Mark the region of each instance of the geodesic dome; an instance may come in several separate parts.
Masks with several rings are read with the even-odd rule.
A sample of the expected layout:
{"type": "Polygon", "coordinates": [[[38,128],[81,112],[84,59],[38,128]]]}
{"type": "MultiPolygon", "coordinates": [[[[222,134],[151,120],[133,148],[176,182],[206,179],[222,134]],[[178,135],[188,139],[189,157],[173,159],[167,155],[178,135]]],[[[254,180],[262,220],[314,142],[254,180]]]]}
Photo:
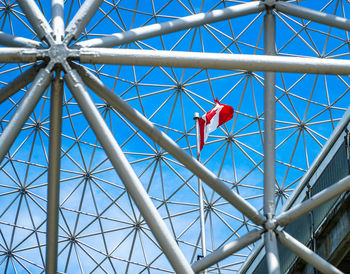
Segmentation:
{"type": "Polygon", "coordinates": [[[43,1],[39,0],[1,0],[0,4],[1,24],[0,40],[1,80],[0,194],[0,272],[57,272],[71,273],[86,272],[151,273],[205,271],[212,273],[238,272],[257,241],[264,237],[270,274],[279,272],[276,245],[276,226],[284,224],[277,213],[311,164],[349,105],[350,71],[348,1],[238,1],[230,0],[210,1],[172,0],[168,1],[62,0],[43,1]],[[194,113],[204,113],[213,107],[215,98],[235,109],[233,118],[210,135],[200,155],[202,164],[196,161],[196,133],[194,113]],[[202,194],[198,178],[203,181],[202,194]]]}

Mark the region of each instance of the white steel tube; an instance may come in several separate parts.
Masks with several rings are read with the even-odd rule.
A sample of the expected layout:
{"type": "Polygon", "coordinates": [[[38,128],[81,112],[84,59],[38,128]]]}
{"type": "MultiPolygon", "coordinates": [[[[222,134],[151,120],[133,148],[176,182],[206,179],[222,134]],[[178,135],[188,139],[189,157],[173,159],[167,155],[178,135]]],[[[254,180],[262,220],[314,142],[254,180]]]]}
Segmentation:
{"type": "Polygon", "coordinates": [[[224,259],[252,243],[253,243],[260,239],[262,231],[256,229],[249,232],[245,235],[219,248],[200,260],[193,263],[192,268],[196,273],[208,268],[212,265],[219,262],[224,259]]]}
{"type": "Polygon", "coordinates": [[[51,0],[52,21],[53,35],[56,42],[60,42],[63,41],[64,33],[64,0],[51,0]]]}
{"type": "Polygon", "coordinates": [[[160,130],[151,122],[139,112],[130,106],[115,93],[108,88],[102,81],[80,66],[75,66],[78,70],[84,81],[94,92],[118,111],[154,141],[180,162],[214,190],[244,214],[256,224],[261,225],[264,223],[264,217],[260,214],[258,210],[222,182],[210,171],[204,166],[178,146],[170,137],[160,130]]]}
{"type": "Polygon", "coordinates": [[[35,78],[30,88],[26,93],[21,103],[4,130],[0,136],[0,164],[7,153],[17,137],[22,127],[27,120],[29,116],[33,111],[36,105],[40,99],[44,91],[48,85],[51,80],[51,73],[46,69],[41,69],[35,78]]]}
{"type": "Polygon", "coordinates": [[[36,66],[36,65],[31,67],[22,73],[6,85],[1,88],[0,91],[0,104],[16,93],[27,85],[33,81],[41,66],[36,66]]]}
{"type": "Polygon", "coordinates": [[[164,253],[177,273],[193,273],[192,268],[185,258],[176,242],[173,238],[167,227],[138,178],[107,125],[96,107],[89,94],[85,88],[79,75],[75,70],[71,70],[66,74],[64,78],[68,86],[79,105],[83,113],[112,164],[138,208],[161,247],[164,253]]]}
{"type": "Polygon", "coordinates": [[[66,35],[64,41],[67,43],[71,42],[71,40],[75,39],[79,38],[78,37],[89,22],[96,12],[101,4],[102,4],[103,0],[85,0],[84,2],[71,21],[68,25],[65,31],[66,35]]]}
{"type": "Polygon", "coordinates": [[[37,41],[11,35],[5,33],[1,31],[0,32],[0,44],[4,46],[15,47],[33,48],[40,47],[41,45],[41,43],[37,41]]]}
{"type": "Polygon", "coordinates": [[[109,36],[87,40],[79,43],[76,45],[83,47],[113,47],[153,37],[187,29],[224,20],[260,12],[265,9],[265,4],[260,1],[248,3],[233,6],[218,10],[214,10],[206,13],[201,13],[162,23],[142,27],[119,33],[115,33],[109,36]]]}
{"type": "Polygon", "coordinates": [[[26,16],[26,17],[33,28],[37,34],[39,38],[39,39],[43,40],[44,39],[49,42],[53,40],[51,35],[53,31],[45,17],[37,5],[34,0],[19,0],[18,3],[20,7],[26,16]]]}
{"type": "Polygon", "coordinates": [[[348,176],[331,186],[325,189],[301,203],[282,213],[278,216],[276,218],[277,223],[281,226],[284,226],[292,222],[307,213],[322,205],[323,204],[350,189],[350,176],[348,176]]]}
{"type": "MultiPolygon", "coordinates": [[[[264,75],[264,214],[270,223],[275,213],[275,110],[275,72],[265,72],[264,75]]],[[[264,240],[268,272],[272,274],[280,274],[280,269],[276,237],[274,231],[270,228],[268,228],[264,236],[264,240]]],[[[267,9],[264,18],[264,55],[275,55],[275,17],[272,13],[272,9],[267,9]]]]}
{"type": "Polygon", "coordinates": [[[52,85],[51,93],[50,112],[50,128],[49,151],[48,183],[47,206],[47,223],[46,246],[46,273],[51,274],[57,274],[58,225],[59,207],[59,199],[60,167],[61,138],[62,118],[63,82],[58,73],[52,85]]]}
{"type": "MultiPolygon", "coordinates": [[[[206,255],[206,242],[205,223],[204,212],[203,191],[203,187],[202,182],[200,178],[198,178],[198,192],[199,200],[200,220],[201,241],[202,249],[202,256],[205,257],[206,255]]],[[[197,113],[194,113],[194,117],[196,130],[196,141],[197,159],[200,163],[201,162],[200,157],[200,140],[199,119],[199,113],[195,112],[197,113]]],[[[205,269],[204,273],[206,274],[207,272],[205,269]]]]}
{"type": "Polygon", "coordinates": [[[350,20],[345,18],[322,12],[314,10],[300,6],[288,3],[281,1],[276,1],[275,6],[276,10],[294,16],[330,26],[350,31],[350,20]]]}
{"type": "Polygon", "coordinates": [[[350,60],[301,57],[293,57],[271,56],[240,54],[204,53],[196,52],[140,50],[128,49],[82,48],[80,51],[80,57],[79,59],[81,63],[126,65],[147,66],[181,67],[230,70],[263,71],[288,72],[303,73],[326,74],[335,74],[346,75],[350,74],[350,60]]]}
{"type": "Polygon", "coordinates": [[[277,232],[277,237],[279,242],[293,252],[302,259],[313,266],[318,270],[323,273],[328,274],[333,274],[342,273],[342,272],[308,248],[287,233],[283,231],[279,232],[277,232]]]}

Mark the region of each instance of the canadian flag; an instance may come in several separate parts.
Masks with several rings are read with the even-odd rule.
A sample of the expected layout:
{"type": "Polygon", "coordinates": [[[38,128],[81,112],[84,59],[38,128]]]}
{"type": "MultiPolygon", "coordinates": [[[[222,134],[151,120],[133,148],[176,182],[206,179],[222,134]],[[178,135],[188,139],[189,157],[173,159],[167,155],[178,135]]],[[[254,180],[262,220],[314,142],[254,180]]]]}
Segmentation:
{"type": "Polygon", "coordinates": [[[234,111],[232,107],[228,105],[222,104],[216,99],[214,99],[215,103],[216,103],[215,107],[208,112],[204,114],[201,118],[199,118],[200,141],[200,149],[201,151],[207,139],[210,132],[212,132],[220,126],[225,123],[231,119],[232,119],[234,111]]]}

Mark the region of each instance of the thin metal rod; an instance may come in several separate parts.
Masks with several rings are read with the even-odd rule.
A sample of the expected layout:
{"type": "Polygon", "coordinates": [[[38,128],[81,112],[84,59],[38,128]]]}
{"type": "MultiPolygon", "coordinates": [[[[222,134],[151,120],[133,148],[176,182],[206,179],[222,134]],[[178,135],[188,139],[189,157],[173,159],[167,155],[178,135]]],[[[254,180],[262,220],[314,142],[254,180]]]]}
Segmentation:
{"type": "Polygon", "coordinates": [[[229,70],[266,71],[325,74],[333,74],[346,75],[350,74],[350,60],[300,57],[265,56],[261,55],[208,53],[173,51],[161,51],[125,49],[87,48],[82,48],[80,51],[80,57],[79,59],[81,63],[126,65],[147,66],[181,67],[229,70]]]}
{"type": "Polygon", "coordinates": [[[63,41],[64,33],[64,0],[51,0],[52,21],[53,35],[56,42],[60,42],[63,41]]]}
{"type": "MultiPolygon", "coordinates": [[[[264,75],[264,214],[266,217],[268,223],[271,222],[275,214],[275,110],[275,72],[265,72],[264,75]]],[[[271,227],[267,227],[267,231],[264,235],[264,240],[268,272],[272,274],[280,274],[280,269],[277,242],[275,234],[271,227]]],[[[272,13],[272,9],[267,9],[264,18],[264,54],[270,56],[275,54],[275,17],[272,13]]]]}
{"type": "Polygon", "coordinates": [[[29,116],[33,111],[35,107],[52,78],[49,70],[45,69],[41,69],[35,78],[30,88],[25,95],[21,103],[16,111],[11,118],[8,124],[2,133],[0,137],[0,164],[14,142],[20,131],[22,127],[27,120],[29,116]]]}
{"type": "Polygon", "coordinates": [[[53,31],[45,17],[37,5],[34,0],[21,0],[17,2],[24,13],[25,13],[26,17],[38,36],[41,40],[45,39],[48,43],[52,41],[52,37],[51,35],[53,31]]]}
{"type": "Polygon", "coordinates": [[[298,241],[290,235],[284,231],[280,231],[282,232],[277,232],[277,237],[279,242],[293,252],[302,259],[313,266],[318,270],[323,273],[328,274],[342,273],[342,272],[315,253],[298,241]]]}
{"type": "Polygon", "coordinates": [[[256,229],[249,232],[245,235],[229,243],[214,251],[205,257],[200,260],[193,263],[192,268],[196,273],[205,269],[206,269],[212,265],[217,263],[250,244],[255,242],[261,238],[262,231],[256,229]]]}
{"type": "Polygon", "coordinates": [[[292,222],[307,213],[311,211],[344,192],[350,189],[350,176],[348,176],[331,186],[325,189],[301,203],[282,213],[276,217],[276,220],[279,225],[284,226],[292,222]]]}
{"type": "Polygon", "coordinates": [[[89,94],[86,90],[79,75],[74,69],[67,72],[64,78],[68,86],[79,105],[83,113],[112,164],[138,208],[151,230],[174,269],[177,273],[193,273],[192,269],[175,241],[169,231],[167,227],[138,178],[125,156],[107,125],[97,109],[89,94]]]}
{"type": "Polygon", "coordinates": [[[330,26],[350,31],[350,20],[345,18],[322,12],[314,10],[300,6],[288,3],[281,1],[276,1],[275,6],[276,10],[294,16],[330,26]]]}
{"type": "Polygon", "coordinates": [[[103,0],[86,0],[77,12],[65,30],[66,36],[64,40],[67,44],[73,40],[73,39],[77,39],[78,37],[94,15],[97,11],[100,5],[102,4],[103,0]]]}
{"type": "Polygon", "coordinates": [[[178,146],[170,137],[160,130],[150,121],[136,110],[130,106],[116,94],[107,87],[103,82],[88,71],[80,66],[75,66],[78,70],[85,83],[91,89],[99,96],[124,116],[148,136],[155,142],[158,144],[197,176],[204,182],[239,210],[256,224],[261,225],[264,223],[264,217],[249,203],[222,182],[210,171],[204,166],[178,146]]]}
{"type": "Polygon", "coordinates": [[[115,33],[111,35],[84,41],[77,44],[78,46],[85,47],[113,47],[137,41],[179,31],[182,30],[200,26],[206,24],[208,24],[251,14],[260,12],[265,9],[265,4],[260,1],[248,3],[233,6],[218,10],[214,10],[206,13],[201,13],[184,17],[174,20],[158,24],[155,24],[134,29],[120,33],[115,33]]]}
{"type": "MultiPolygon", "coordinates": [[[[199,200],[200,220],[201,241],[202,253],[203,258],[207,255],[206,252],[206,242],[205,223],[204,212],[203,191],[203,187],[202,182],[200,178],[198,178],[198,192],[199,200]]],[[[200,143],[199,122],[199,113],[195,112],[197,113],[194,113],[194,117],[196,130],[196,142],[197,158],[198,162],[201,162],[200,157],[200,143]]],[[[208,271],[204,271],[205,274],[208,271]]]]}
{"type": "Polygon", "coordinates": [[[31,67],[22,73],[6,85],[1,88],[0,91],[0,104],[16,93],[30,83],[31,83],[37,74],[39,70],[42,66],[36,66],[36,65],[31,67]]]}
{"type": "Polygon", "coordinates": [[[37,55],[39,51],[37,49],[19,48],[0,48],[0,63],[29,63],[34,62],[38,60],[37,55]]]}
{"type": "Polygon", "coordinates": [[[59,193],[60,171],[61,131],[62,125],[62,113],[63,91],[63,82],[58,73],[57,73],[52,85],[51,95],[50,118],[50,128],[49,151],[48,183],[47,219],[46,250],[46,273],[51,274],[57,273],[57,259],[58,237],[58,227],[59,205],[59,193]]]}
{"type": "Polygon", "coordinates": [[[41,45],[41,43],[37,41],[28,39],[27,38],[19,37],[7,34],[1,31],[0,32],[0,44],[4,46],[13,47],[18,47],[33,48],[40,47],[41,45]]]}

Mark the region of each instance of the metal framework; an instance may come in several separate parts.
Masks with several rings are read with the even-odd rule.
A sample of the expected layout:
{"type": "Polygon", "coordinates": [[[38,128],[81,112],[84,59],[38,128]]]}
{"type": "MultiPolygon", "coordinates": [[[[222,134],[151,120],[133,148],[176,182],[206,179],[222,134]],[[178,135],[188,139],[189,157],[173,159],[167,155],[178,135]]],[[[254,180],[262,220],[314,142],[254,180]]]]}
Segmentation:
{"type": "Polygon", "coordinates": [[[60,272],[165,272],[188,273],[228,271],[238,271],[256,241],[263,238],[269,273],[280,273],[277,241],[323,273],[342,273],[285,232],[283,227],[350,188],[350,176],[299,205],[281,213],[276,213],[306,170],[325,141],[348,106],[350,83],[349,36],[350,20],[346,19],[347,1],[333,1],[317,4],[318,10],[307,8],[308,1],[255,1],[244,3],[232,1],[213,1],[210,5],[204,1],[169,1],[161,6],[152,0],[129,7],[121,1],[96,0],[74,1],[53,0],[49,1],[20,0],[16,1],[0,1],[2,26],[0,36],[0,60],[2,64],[0,97],[1,107],[0,166],[0,272],[22,271],[55,273],[60,272]],[[235,107],[234,120],[212,136],[202,155],[196,157],[196,128],[192,113],[207,110],[215,96],[235,107]]]}

